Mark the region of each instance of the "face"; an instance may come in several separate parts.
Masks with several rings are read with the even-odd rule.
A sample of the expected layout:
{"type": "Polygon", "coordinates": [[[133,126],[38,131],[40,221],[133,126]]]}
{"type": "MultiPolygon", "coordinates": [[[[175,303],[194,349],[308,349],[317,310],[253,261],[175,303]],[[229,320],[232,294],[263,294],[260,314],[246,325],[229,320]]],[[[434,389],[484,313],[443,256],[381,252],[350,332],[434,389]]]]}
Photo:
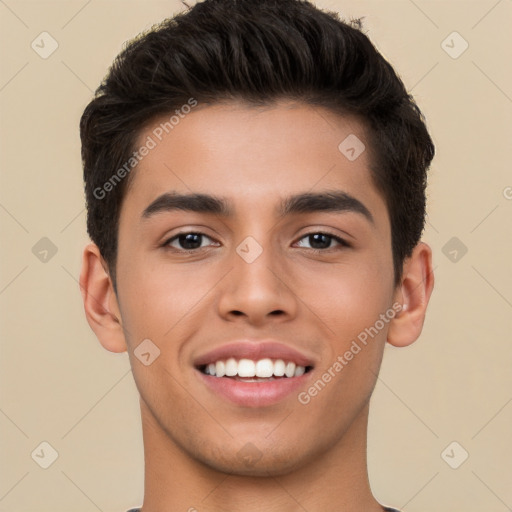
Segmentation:
{"type": "Polygon", "coordinates": [[[179,450],[210,467],[237,474],[281,474],[303,466],[337,445],[366,406],[375,383],[395,299],[390,224],[385,202],[370,178],[368,149],[355,158],[367,139],[359,122],[301,104],[281,103],[273,107],[255,108],[233,103],[192,109],[160,142],[155,135],[160,119],[139,135],[141,147],[150,137],[157,143],[139,163],[124,199],[120,218],[117,269],[117,299],[128,350],[145,417],[179,450]],[[145,352],[146,365],[136,357],[136,348],[146,339],[145,352]],[[339,144],[350,136],[348,147],[339,144]]]}

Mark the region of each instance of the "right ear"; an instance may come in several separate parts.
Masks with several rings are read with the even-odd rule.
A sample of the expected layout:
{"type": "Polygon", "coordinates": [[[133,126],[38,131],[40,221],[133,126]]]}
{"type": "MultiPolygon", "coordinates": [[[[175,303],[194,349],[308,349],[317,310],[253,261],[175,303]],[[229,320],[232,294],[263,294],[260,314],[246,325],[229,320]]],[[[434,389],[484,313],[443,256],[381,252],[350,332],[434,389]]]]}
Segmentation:
{"type": "Polygon", "coordinates": [[[113,284],[105,263],[96,244],[90,243],[85,248],[83,254],[82,267],[79,281],[87,320],[91,328],[104,348],[112,352],[125,352],[127,348],[121,321],[121,316],[113,284]]]}

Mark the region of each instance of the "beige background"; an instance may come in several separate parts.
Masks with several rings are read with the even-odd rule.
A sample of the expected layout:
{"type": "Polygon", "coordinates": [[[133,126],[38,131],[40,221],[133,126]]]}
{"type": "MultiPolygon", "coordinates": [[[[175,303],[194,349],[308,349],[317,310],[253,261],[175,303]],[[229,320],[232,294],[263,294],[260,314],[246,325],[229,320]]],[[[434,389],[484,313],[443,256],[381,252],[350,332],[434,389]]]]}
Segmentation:
{"type": "MultiPolygon", "coordinates": [[[[422,338],[408,349],[388,347],[374,397],[369,436],[369,470],[373,489],[380,502],[411,512],[504,512],[512,509],[512,375],[512,271],[512,177],[510,155],[512,132],[512,0],[378,1],[323,0],[317,5],[342,12],[347,17],[365,16],[365,28],[374,42],[395,66],[425,112],[438,152],[430,175],[428,224],[424,239],[433,247],[436,285],[422,338]],[[442,42],[455,30],[470,46],[455,60],[443,49],[442,42]],[[450,467],[461,462],[464,449],[470,456],[457,470],[450,467]],[[443,452],[454,440],[460,445],[443,452]],[[463,256],[460,243],[468,248],[463,256]]],[[[120,512],[143,501],[143,458],[138,401],[126,354],[114,355],[102,349],[85,321],[77,282],[82,248],[86,241],[78,130],[79,116],[122,44],[141,30],[185,7],[178,1],[40,1],[0,0],[0,121],[1,151],[0,226],[2,266],[0,271],[1,343],[0,427],[1,433],[0,512],[108,512],[120,512]],[[44,30],[58,42],[58,49],[44,60],[30,46],[44,30]],[[37,464],[49,460],[49,451],[37,447],[45,440],[59,453],[56,461],[46,470],[37,464]],[[42,262],[41,246],[33,247],[45,236],[58,248],[42,262]]],[[[454,55],[465,43],[457,36],[450,36],[443,46],[454,55]]]]}

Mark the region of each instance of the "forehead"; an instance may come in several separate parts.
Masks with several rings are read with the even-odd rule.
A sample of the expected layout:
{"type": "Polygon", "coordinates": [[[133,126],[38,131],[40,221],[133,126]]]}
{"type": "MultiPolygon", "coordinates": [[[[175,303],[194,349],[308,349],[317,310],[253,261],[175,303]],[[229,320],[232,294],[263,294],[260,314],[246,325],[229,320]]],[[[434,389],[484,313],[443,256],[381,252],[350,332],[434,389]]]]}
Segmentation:
{"type": "Polygon", "coordinates": [[[208,106],[202,105],[160,117],[148,125],[141,131],[135,148],[151,147],[137,166],[125,199],[130,203],[136,202],[140,212],[160,194],[173,191],[184,193],[205,193],[227,198],[236,206],[237,202],[251,203],[255,205],[277,201],[288,195],[324,189],[338,189],[357,196],[361,201],[372,204],[378,209],[384,207],[384,200],[374,186],[369,169],[370,153],[363,125],[356,118],[339,116],[325,109],[292,102],[282,102],[273,106],[255,107],[233,102],[208,106]]]}

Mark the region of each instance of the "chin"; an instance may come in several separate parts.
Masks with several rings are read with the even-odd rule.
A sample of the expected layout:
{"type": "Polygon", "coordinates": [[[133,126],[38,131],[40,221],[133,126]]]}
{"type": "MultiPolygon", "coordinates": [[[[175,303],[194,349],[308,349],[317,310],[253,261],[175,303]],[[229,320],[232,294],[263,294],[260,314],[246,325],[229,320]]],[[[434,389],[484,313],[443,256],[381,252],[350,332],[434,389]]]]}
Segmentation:
{"type": "MultiPolygon", "coordinates": [[[[258,449],[254,443],[249,441],[238,450],[231,445],[228,447],[220,448],[207,454],[203,453],[195,453],[194,457],[213,470],[232,475],[241,476],[264,477],[275,477],[287,475],[298,469],[302,466],[308,463],[308,457],[303,453],[298,453],[296,447],[287,447],[278,449],[274,446],[258,449]]],[[[260,446],[265,443],[261,441],[260,446]]]]}

